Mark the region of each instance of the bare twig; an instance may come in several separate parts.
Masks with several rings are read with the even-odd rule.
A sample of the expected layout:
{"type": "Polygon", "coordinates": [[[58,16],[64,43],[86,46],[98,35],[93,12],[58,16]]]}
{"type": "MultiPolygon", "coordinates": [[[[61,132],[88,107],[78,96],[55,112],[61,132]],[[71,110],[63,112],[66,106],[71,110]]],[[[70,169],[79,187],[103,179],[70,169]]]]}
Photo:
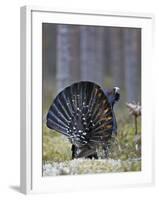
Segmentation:
{"type": "Polygon", "coordinates": [[[136,136],[138,132],[137,128],[138,130],[137,123],[137,117],[141,116],[141,106],[138,104],[130,103],[126,103],[126,105],[128,108],[131,115],[134,116],[135,130],[135,134],[136,136]]]}
{"type": "Polygon", "coordinates": [[[132,103],[126,103],[127,108],[128,107],[130,114],[138,117],[139,116],[141,116],[141,105],[132,103]]]}

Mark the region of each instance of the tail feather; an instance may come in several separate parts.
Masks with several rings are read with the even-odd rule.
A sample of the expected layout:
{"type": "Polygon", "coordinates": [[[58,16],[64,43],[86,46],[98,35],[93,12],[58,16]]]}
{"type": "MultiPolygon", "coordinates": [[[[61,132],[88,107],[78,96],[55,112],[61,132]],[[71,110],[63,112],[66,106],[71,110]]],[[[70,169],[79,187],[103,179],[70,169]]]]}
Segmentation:
{"type": "Polygon", "coordinates": [[[99,143],[103,143],[103,140],[107,140],[109,136],[111,136],[113,128],[113,115],[111,107],[107,97],[102,90],[97,84],[91,82],[83,81],[74,84],[66,88],[61,92],[57,96],[53,102],[51,106],[47,115],[47,126],[50,128],[60,132],[68,137],[72,143],[77,147],[84,146],[88,145],[90,141],[94,144],[99,143]]]}

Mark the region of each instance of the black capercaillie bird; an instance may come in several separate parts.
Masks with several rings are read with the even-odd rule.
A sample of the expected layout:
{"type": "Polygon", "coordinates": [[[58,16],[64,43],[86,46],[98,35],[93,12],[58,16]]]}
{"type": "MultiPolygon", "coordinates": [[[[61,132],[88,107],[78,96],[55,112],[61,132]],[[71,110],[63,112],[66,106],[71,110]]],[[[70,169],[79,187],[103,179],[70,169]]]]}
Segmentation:
{"type": "Polygon", "coordinates": [[[92,82],[84,81],[80,81],[82,82],[75,83],[67,87],[63,90],[57,95],[49,109],[47,116],[47,127],[55,130],[61,133],[66,136],[72,144],[72,158],[78,158],[82,157],[89,158],[98,158],[97,151],[99,145],[103,149],[105,153],[105,157],[107,157],[107,143],[111,138],[113,133],[116,133],[117,125],[113,108],[115,102],[118,101],[120,96],[118,92],[118,88],[113,88],[113,90],[104,92],[101,87],[96,84],[92,82]]]}

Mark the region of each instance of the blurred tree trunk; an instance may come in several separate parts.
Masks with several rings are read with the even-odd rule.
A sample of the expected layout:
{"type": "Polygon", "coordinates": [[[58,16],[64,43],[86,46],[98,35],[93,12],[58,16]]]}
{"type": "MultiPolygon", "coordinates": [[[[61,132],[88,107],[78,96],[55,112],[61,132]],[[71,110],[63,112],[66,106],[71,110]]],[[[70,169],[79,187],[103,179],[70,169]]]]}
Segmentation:
{"type": "Polygon", "coordinates": [[[103,75],[104,55],[104,50],[103,52],[104,46],[104,41],[103,43],[104,37],[104,28],[102,27],[85,26],[81,26],[80,29],[80,47],[81,57],[80,55],[81,63],[81,79],[83,80],[92,81],[98,83],[99,85],[103,85],[103,75]]]}
{"type": "Polygon", "coordinates": [[[69,34],[69,29],[67,25],[58,25],[57,28],[57,66],[56,64],[57,70],[57,87],[58,91],[63,89],[63,88],[69,84],[70,76],[70,63],[71,57],[70,48],[70,44],[69,39],[70,41],[69,34]]]}
{"type": "Polygon", "coordinates": [[[104,51],[103,56],[104,64],[103,62],[104,70],[103,68],[105,81],[105,86],[108,88],[113,85],[112,84],[110,77],[111,77],[111,65],[110,67],[111,63],[110,56],[111,56],[110,47],[110,38],[111,40],[110,33],[110,28],[109,27],[105,28],[104,29],[104,51]]]}
{"type": "Polygon", "coordinates": [[[122,41],[121,28],[110,28],[109,35],[110,33],[110,59],[112,75],[112,82],[113,86],[117,86],[121,88],[123,88],[124,82],[124,77],[123,60],[122,41]]]}
{"type": "Polygon", "coordinates": [[[57,88],[59,92],[61,90],[73,82],[79,79],[79,39],[78,28],[77,26],[65,25],[58,25],[57,28],[57,88]]]}
{"type": "Polygon", "coordinates": [[[95,63],[96,69],[95,67],[96,75],[96,82],[101,86],[103,86],[104,82],[104,71],[105,57],[104,50],[105,46],[104,41],[104,27],[97,27],[96,34],[96,43],[95,47],[96,46],[95,50],[96,52],[95,58],[96,64],[95,63]]]}
{"type": "Polygon", "coordinates": [[[71,61],[70,70],[71,68],[70,72],[71,80],[69,81],[74,82],[76,82],[80,80],[80,37],[79,26],[72,26],[70,31],[71,49],[70,48],[71,54],[71,61]]]}
{"type": "Polygon", "coordinates": [[[137,90],[138,88],[137,93],[138,91],[137,96],[137,101],[136,99],[137,103],[139,103],[137,102],[141,103],[141,83],[142,85],[141,80],[142,80],[141,75],[141,29],[138,29],[137,32],[137,61],[138,59],[137,63],[138,61],[137,74],[137,86],[138,84],[137,90]]]}
{"type": "Polygon", "coordinates": [[[49,99],[52,98],[52,94],[54,93],[54,89],[56,86],[55,73],[56,75],[56,27],[54,24],[44,23],[43,22],[42,29],[42,69],[42,73],[43,85],[42,83],[43,91],[43,109],[46,109],[48,105],[47,104],[49,99]]]}
{"type": "Polygon", "coordinates": [[[136,102],[140,100],[141,82],[140,84],[141,76],[141,41],[141,33],[140,29],[136,29],[128,28],[123,31],[124,50],[124,55],[125,73],[125,85],[127,97],[127,101],[130,102],[134,101],[136,102]]]}

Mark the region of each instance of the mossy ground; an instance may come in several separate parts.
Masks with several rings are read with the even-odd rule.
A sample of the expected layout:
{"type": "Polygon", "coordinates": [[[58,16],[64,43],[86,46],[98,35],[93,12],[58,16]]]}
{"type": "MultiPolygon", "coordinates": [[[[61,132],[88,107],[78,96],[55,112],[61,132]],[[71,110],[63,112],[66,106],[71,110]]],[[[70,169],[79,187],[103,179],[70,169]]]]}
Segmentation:
{"type": "Polygon", "coordinates": [[[60,162],[51,162],[45,163],[45,165],[43,167],[43,175],[46,176],[66,175],[70,175],[87,174],[115,172],[123,172],[134,171],[138,171],[141,169],[140,166],[140,160],[136,159],[131,160],[127,160],[123,161],[124,160],[103,159],[93,160],[89,159],[85,159],[79,158],[81,159],[76,159],[68,161],[60,162]]]}

